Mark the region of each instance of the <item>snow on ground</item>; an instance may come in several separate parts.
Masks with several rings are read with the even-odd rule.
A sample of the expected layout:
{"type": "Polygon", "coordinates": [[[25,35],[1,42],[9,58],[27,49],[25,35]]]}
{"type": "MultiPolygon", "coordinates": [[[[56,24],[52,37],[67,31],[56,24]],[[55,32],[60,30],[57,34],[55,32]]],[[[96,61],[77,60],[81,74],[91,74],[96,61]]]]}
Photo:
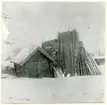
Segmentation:
{"type": "Polygon", "coordinates": [[[102,65],[98,66],[98,67],[102,74],[106,73],[105,72],[105,65],[102,65]]]}
{"type": "Polygon", "coordinates": [[[29,104],[38,103],[67,103],[84,102],[103,102],[104,98],[104,76],[102,75],[98,75],[100,76],[80,76],[65,78],[44,78],[40,79],[26,78],[18,78],[13,77],[5,78],[1,80],[1,86],[2,92],[1,90],[2,100],[1,98],[2,103],[31,103],[29,104]]]}

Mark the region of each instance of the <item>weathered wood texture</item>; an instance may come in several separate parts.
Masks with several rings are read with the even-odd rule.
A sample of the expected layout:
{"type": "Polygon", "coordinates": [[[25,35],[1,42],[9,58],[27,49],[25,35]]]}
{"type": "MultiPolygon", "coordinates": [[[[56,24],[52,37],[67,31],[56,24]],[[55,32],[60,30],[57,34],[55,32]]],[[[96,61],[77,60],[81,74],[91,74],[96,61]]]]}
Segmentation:
{"type": "Polygon", "coordinates": [[[65,75],[66,73],[66,75],[70,73],[71,76],[78,75],[97,75],[101,74],[94,59],[93,59],[91,55],[86,52],[84,47],[82,41],[79,41],[79,37],[77,31],[75,30],[71,31],[70,31],[59,33],[58,36],[58,41],[59,45],[58,47],[58,51],[57,55],[58,54],[57,58],[59,65],[60,66],[62,71],[64,72],[66,71],[65,75]]]}
{"type": "Polygon", "coordinates": [[[62,32],[64,33],[59,33],[58,37],[59,47],[58,53],[59,55],[58,61],[61,68],[63,72],[64,72],[66,68],[66,74],[70,73],[72,76],[75,75],[76,64],[75,60],[76,62],[76,57],[77,51],[76,53],[78,46],[78,36],[76,30],[72,30],[74,31],[62,32]]]}
{"type": "MultiPolygon", "coordinates": [[[[54,68],[53,76],[56,71],[57,73],[59,69],[60,70],[62,70],[63,74],[64,72],[66,77],[69,73],[72,76],[93,75],[97,75],[101,74],[99,70],[98,69],[96,62],[94,60],[91,55],[86,52],[84,47],[82,41],[79,40],[79,36],[77,31],[75,30],[71,31],[63,32],[61,34],[59,31],[57,39],[52,40],[42,43],[42,48],[56,61],[57,65],[55,66],[52,62],[50,63],[43,59],[45,57],[40,58],[42,57],[38,55],[37,56],[33,56],[33,58],[28,62],[32,62],[30,67],[33,67],[33,65],[38,65],[34,68],[37,72],[38,75],[38,70],[35,69],[37,68],[42,70],[39,71],[44,71],[45,71],[45,75],[49,77],[50,76],[52,75],[52,71],[54,68]],[[45,68],[45,67],[47,68],[46,71],[44,70],[45,68]],[[34,61],[39,63],[37,63],[35,64],[34,61]],[[51,72],[51,74],[49,74],[47,73],[51,72]],[[44,61],[45,63],[43,63],[44,61]],[[49,70],[50,68],[50,71],[49,70]]],[[[60,71],[59,72],[60,75],[60,71]]],[[[40,75],[42,75],[41,73],[40,75]]]]}
{"type": "Polygon", "coordinates": [[[58,47],[58,40],[56,39],[48,41],[47,41],[43,43],[42,44],[42,48],[56,61],[57,61],[57,57],[58,47]]]}
{"type": "Polygon", "coordinates": [[[34,77],[36,77],[34,78],[39,77],[53,77],[51,69],[49,62],[49,61],[42,53],[38,51],[38,52],[35,53],[26,63],[22,66],[16,64],[17,72],[17,76],[34,77]]]}

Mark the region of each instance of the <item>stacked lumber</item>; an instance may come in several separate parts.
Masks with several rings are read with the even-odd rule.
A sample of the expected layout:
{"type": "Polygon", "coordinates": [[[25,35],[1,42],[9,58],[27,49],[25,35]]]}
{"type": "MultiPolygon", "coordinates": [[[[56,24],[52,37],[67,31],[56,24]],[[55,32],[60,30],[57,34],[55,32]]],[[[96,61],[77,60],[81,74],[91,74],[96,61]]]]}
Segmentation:
{"type": "Polygon", "coordinates": [[[79,46],[77,58],[76,63],[77,64],[76,73],[78,75],[97,75],[101,74],[94,59],[93,58],[90,54],[86,52],[84,47],[82,41],[79,41],[79,46]]]}
{"type": "Polygon", "coordinates": [[[81,76],[82,75],[97,75],[101,74],[94,59],[93,59],[91,55],[86,52],[82,42],[80,40],[79,42],[79,37],[77,31],[76,30],[70,31],[59,33],[58,36],[58,42],[59,44],[58,49],[58,53],[57,57],[59,65],[61,68],[62,72],[65,72],[66,69],[66,71],[65,75],[70,74],[72,76],[77,75],[81,76]]]}
{"type": "Polygon", "coordinates": [[[93,58],[89,53],[87,53],[83,45],[82,41],[79,40],[79,36],[77,31],[75,30],[71,31],[63,32],[61,34],[59,31],[57,39],[52,40],[42,43],[42,48],[58,63],[58,67],[57,67],[54,65],[52,66],[55,72],[56,77],[62,77],[63,74],[66,77],[69,73],[70,75],[71,76],[75,76],[75,75],[79,76],[86,75],[97,75],[101,74],[94,59],[93,58]]]}

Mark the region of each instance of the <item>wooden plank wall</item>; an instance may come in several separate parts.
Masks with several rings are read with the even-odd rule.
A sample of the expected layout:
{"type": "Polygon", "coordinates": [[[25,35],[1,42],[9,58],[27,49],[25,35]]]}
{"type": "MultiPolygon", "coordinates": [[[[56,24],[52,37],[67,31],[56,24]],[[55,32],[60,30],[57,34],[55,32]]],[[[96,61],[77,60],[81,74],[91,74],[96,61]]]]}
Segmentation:
{"type": "Polygon", "coordinates": [[[63,72],[65,71],[66,68],[66,74],[70,73],[72,76],[75,75],[75,70],[76,66],[75,62],[76,58],[75,55],[76,57],[75,53],[76,54],[77,45],[78,41],[78,35],[76,31],[77,30],[72,30],[74,31],[69,31],[61,33],[60,32],[58,36],[59,48],[58,52],[59,50],[59,56],[60,54],[59,59],[59,64],[63,72]]]}
{"type": "Polygon", "coordinates": [[[62,71],[65,72],[66,75],[70,73],[71,76],[77,75],[81,76],[82,75],[97,75],[101,74],[93,58],[86,52],[84,47],[82,41],[79,41],[79,37],[77,31],[75,30],[71,31],[70,31],[59,33],[58,36],[58,41],[59,45],[58,50],[58,58],[57,58],[62,71]]]}

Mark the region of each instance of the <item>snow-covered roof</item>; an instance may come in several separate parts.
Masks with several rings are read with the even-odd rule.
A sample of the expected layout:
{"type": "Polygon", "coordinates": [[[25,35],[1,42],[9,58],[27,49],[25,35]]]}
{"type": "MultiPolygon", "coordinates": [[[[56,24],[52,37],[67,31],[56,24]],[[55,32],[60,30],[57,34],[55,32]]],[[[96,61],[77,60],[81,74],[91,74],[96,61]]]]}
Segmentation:
{"type": "Polygon", "coordinates": [[[96,59],[105,59],[105,56],[93,56],[95,60],[96,59]]]}
{"type": "Polygon", "coordinates": [[[35,46],[28,48],[28,47],[24,49],[21,50],[11,62],[18,64],[22,65],[21,66],[28,60],[38,51],[39,51],[43,54],[49,59],[53,62],[56,63],[50,55],[41,48],[39,47],[33,47],[35,46]]]}

